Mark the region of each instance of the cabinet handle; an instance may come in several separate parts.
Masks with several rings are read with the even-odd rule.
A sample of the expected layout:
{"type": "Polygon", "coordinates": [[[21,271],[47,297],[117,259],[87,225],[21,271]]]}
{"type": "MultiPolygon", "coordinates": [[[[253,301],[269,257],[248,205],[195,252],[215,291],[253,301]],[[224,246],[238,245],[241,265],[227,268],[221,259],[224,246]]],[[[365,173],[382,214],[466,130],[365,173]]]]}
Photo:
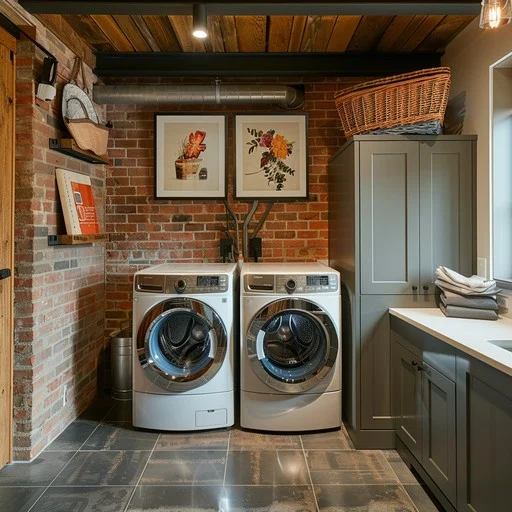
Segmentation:
{"type": "Polygon", "coordinates": [[[418,362],[413,360],[411,363],[412,366],[415,367],[416,367],[417,371],[423,371],[427,370],[418,363],[418,362]]]}
{"type": "Polygon", "coordinates": [[[419,288],[416,286],[412,286],[412,290],[415,291],[419,288]]]}
{"type": "Polygon", "coordinates": [[[423,289],[424,291],[428,291],[429,290],[429,286],[425,285],[424,284],[423,289]]]}

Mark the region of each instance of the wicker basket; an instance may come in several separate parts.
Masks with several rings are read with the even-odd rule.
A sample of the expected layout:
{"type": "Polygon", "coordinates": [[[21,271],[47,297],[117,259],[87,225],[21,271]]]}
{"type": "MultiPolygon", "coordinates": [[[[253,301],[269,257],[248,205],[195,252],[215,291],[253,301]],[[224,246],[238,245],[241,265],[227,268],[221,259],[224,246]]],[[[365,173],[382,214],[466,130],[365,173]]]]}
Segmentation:
{"type": "Polygon", "coordinates": [[[438,67],[389,77],[359,84],[339,92],[335,94],[335,102],[346,138],[356,134],[366,133],[376,130],[380,131],[399,126],[410,126],[410,130],[406,128],[401,133],[415,133],[414,125],[436,122],[442,125],[448,98],[450,83],[450,67],[438,67]]]}
{"type": "Polygon", "coordinates": [[[179,159],[175,161],[176,178],[179,180],[186,180],[190,179],[195,178],[200,166],[202,159],[179,159]]]}

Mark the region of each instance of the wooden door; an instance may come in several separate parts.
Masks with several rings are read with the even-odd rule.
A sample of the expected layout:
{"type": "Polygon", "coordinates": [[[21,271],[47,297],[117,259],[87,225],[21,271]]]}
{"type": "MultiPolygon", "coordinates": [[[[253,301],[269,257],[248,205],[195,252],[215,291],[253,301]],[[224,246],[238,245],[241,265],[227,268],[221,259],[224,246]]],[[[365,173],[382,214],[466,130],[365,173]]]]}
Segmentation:
{"type": "Polygon", "coordinates": [[[12,460],[12,383],[13,349],[13,252],[14,224],[13,220],[14,210],[14,127],[15,105],[15,69],[14,54],[16,46],[16,40],[9,34],[0,28],[0,125],[2,133],[0,140],[0,467],[12,460]]]}
{"type": "Polygon", "coordinates": [[[395,418],[395,433],[416,458],[420,462],[423,448],[422,441],[422,383],[421,372],[417,369],[421,367],[421,360],[397,342],[395,340],[392,345],[393,373],[393,406],[395,418]]]}
{"type": "Polygon", "coordinates": [[[473,274],[473,165],[473,142],[469,140],[465,141],[445,141],[439,140],[434,143],[421,142],[420,147],[420,257],[421,275],[420,284],[422,293],[434,293],[435,269],[441,264],[466,275],[473,274]]]}
{"type": "Polygon", "coordinates": [[[456,396],[455,383],[450,380],[425,363],[422,364],[423,389],[423,443],[422,464],[424,468],[441,490],[454,506],[456,505],[456,396]]]}
{"type": "Polygon", "coordinates": [[[360,146],[360,218],[361,294],[417,294],[419,281],[419,144],[415,141],[399,142],[391,141],[361,141],[360,146]]]}

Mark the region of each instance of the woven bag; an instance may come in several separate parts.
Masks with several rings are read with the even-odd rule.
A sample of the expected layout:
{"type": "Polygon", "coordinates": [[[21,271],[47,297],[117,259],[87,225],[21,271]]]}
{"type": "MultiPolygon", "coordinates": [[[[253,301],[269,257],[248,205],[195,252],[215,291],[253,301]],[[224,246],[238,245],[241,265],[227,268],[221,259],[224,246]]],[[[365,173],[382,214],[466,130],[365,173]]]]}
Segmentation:
{"type": "Polygon", "coordinates": [[[107,151],[109,129],[110,128],[100,123],[93,104],[89,97],[86,85],[83,63],[81,59],[77,57],[72,71],[69,84],[64,85],[62,103],[62,112],[64,123],[66,127],[77,144],[82,150],[89,150],[100,156],[105,155],[107,151]],[[83,89],[77,85],[76,81],[79,70],[81,71],[82,83],[83,89]]]}

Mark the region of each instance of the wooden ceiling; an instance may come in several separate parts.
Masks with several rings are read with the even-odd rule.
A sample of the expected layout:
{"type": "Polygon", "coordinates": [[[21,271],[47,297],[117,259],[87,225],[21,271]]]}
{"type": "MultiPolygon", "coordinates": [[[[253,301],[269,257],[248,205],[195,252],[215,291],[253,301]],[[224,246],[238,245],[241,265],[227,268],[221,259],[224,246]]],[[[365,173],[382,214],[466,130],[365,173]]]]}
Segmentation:
{"type": "Polygon", "coordinates": [[[37,14],[41,21],[65,40],[70,38],[65,32],[75,33],[95,52],[352,52],[442,52],[446,46],[475,16],[471,15],[405,15],[283,16],[208,16],[209,37],[203,41],[195,39],[192,34],[192,16],[165,15],[37,14]]]}

